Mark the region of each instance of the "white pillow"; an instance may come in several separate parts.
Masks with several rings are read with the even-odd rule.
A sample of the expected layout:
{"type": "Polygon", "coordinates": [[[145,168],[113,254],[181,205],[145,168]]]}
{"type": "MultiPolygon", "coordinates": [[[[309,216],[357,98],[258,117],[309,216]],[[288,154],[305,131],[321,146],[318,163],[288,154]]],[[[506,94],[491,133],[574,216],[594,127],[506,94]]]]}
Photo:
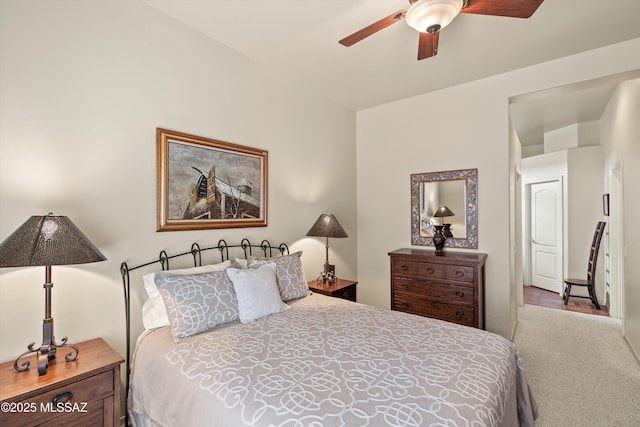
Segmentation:
{"type": "MultiPolygon", "coordinates": [[[[143,304],[142,311],[142,318],[145,329],[151,329],[166,326],[170,324],[163,299],[159,292],[155,282],[155,275],[161,272],[154,272],[143,276],[144,287],[147,293],[148,297],[147,301],[143,304]]],[[[221,271],[226,269],[233,264],[228,260],[221,263],[183,269],[163,271],[163,273],[170,273],[176,275],[183,275],[217,271],[221,271]]]]}
{"type": "Polygon", "coordinates": [[[276,280],[276,267],[275,263],[269,263],[254,269],[246,269],[228,268],[226,272],[233,284],[238,303],[240,321],[244,324],[249,323],[269,315],[290,309],[281,299],[276,280]]]}

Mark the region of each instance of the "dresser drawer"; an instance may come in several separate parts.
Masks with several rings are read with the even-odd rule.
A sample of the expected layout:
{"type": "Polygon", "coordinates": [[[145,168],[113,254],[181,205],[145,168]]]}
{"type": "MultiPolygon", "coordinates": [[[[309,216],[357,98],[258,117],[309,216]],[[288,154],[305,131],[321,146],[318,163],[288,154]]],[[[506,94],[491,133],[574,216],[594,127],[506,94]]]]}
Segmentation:
{"type": "Polygon", "coordinates": [[[474,272],[474,268],[470,266],[451,265],[447,265],[445,269],[445,275],[448,280],[452,280],[471,283],[475,282],[474,272]]]}
{"type": "Polygon", "coordinates": [[[393,289],[394,293],[400,293],[420,297],[427,299],[441,301],[447,303],[454,302],[468,304],[473,304],[474,300],[474,288],[471,286],[460,285],[445,281],[435,281],[415,280],[399,277],[394,277],[393,282],[393,289]]]}
{"type": "Polygon", "coordinates": [[[445,270],[442,264],[431,263],[427,262],[418,262],[402,260],[398,260],[393,263],[393,269],[392,274],[394,275],[414,277],[429,279],[440,279],[445,277],[445,270]]]}
{"type": "Polygon", "coordinates": [[[57,388],[21,401],[30,408],[35,408],[35,411],[14,413],[6,421],[11,425],[21,426],[46,424],[51,425],[68,425],[79,420],[86,420],[98,413],[102,419],[103,409],[102,399],[114,393],[113,387],[114,383],[113,371],[111,370],[57,388]]]}
{"type": "Polygon", "coordinates": [[[476,322],[475,319],[475,310],[473,306],[442,303],[424,299],[401,293],[395,293],[392,308],[394,310],[415,314],[447,321],[468,326],[474,326],[476,322]]]}

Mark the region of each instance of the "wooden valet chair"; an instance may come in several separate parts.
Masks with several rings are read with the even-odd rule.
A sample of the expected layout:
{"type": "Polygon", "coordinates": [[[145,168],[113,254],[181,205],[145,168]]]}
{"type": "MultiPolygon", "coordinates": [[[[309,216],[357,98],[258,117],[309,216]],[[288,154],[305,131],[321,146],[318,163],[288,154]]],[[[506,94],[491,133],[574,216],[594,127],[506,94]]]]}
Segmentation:
{"type": "Polygon", "coordinates": [[[587,276],[587,280],[570,278],[564,280],[564,284],[565,284],[563,296],[564,304],[567,306],[572,286],[578,286],[587,287],[589,296],[580,296],[574,295],[574,297],[583,298],[589,298],[599,311],[601,309],[597,299],[595,289],[595,273],[599,249],[606,223],[601,221],[597,223],[590,251],[588,263],[587,276]]]}

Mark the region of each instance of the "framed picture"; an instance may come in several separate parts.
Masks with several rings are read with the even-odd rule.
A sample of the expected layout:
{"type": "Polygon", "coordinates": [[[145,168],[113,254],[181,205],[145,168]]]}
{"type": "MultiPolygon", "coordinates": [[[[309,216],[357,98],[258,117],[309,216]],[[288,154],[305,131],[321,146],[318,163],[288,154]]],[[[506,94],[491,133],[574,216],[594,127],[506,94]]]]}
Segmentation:
{"type": "Polygon", "coordinates": [[[607,193],[603,195],[603,213],[605,216],[609,216],[609,193],[607,193]]]}
{"type": "Polygon", "coordinates": [[[156,128],[157,170],[157,231],[171,231],[250,227],[267,226],[267,177],[268,151],[261,150],[216,140],[163,129],[156,128]]]}

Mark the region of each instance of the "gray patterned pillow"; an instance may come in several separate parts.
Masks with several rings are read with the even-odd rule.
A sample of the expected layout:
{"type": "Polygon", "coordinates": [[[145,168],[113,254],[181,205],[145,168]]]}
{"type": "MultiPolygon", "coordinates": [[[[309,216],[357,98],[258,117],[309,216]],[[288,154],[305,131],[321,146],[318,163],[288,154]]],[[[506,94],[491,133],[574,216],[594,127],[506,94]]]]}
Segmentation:
{"type": "Polygon", "coordinates": [[[248,268],[255,268],[270,262],[275,262],[276,266],[276,275],[278,286],[282,300],[286,302],[295,299],[309,295],[309,290],[306,279],[302,267],[301,259],[302,251],[299,251],[292,254],[271,258],[259,258],[252,256],[248,256],[248,268]]]}
{"type": "Polygon", "coordinates": [[[239,316],[237,298],[231,282],[225,271],[219,271],[188,275],[174,275],[169,272],[156,274],[155,283],[165,303],[167,313],[170,323],[173,339],[176,343],[181,339],[209,330],[223,324],[238,320],[239,316]]]}

